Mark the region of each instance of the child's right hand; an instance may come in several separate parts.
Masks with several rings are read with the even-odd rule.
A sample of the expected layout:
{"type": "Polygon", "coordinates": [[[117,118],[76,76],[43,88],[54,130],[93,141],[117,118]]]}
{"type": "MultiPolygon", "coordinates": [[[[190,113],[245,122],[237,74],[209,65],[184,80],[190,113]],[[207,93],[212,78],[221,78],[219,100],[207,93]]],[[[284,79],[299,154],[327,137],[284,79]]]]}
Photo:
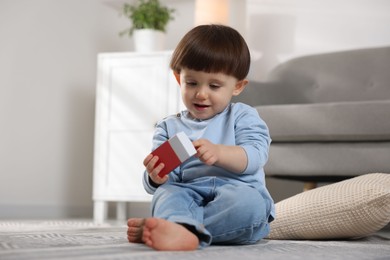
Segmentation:
{"type": "Polygon", "coordinates": [[[168,180],[168,175],[166,175],[162,178],[159,176],[158,175],[165,165],[162,163],[161,163],[156,166],[156,164],[158,161],[158,156],[154,156],[151,154],[150,154],[144,159],[143,163],[146,168],[146,172],[147,171],[149,176],[153,182],[159,185],[163,184],[164,183],[168,180]]]}

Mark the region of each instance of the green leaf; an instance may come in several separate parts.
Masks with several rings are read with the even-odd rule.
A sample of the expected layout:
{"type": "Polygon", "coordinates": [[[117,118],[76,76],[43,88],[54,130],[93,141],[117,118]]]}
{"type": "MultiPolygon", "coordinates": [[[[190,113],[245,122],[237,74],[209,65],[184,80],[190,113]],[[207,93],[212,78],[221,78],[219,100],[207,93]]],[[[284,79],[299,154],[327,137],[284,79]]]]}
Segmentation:
{"type": "Polygon", "coordinates": [[[164,32],[166,31],[166,27],[169,21],[174,19],[173,14],[175,11],[175,9],[169,8],[160,4],[159,0],[138,0],[138,4],[134,5],[131,5],[127,3],[123,4],[122,12],[132,23],[131,27],[119,33],[122,37],[125,33],[131,36],[135,29],[152,29],[159,30],[164,32]]]}

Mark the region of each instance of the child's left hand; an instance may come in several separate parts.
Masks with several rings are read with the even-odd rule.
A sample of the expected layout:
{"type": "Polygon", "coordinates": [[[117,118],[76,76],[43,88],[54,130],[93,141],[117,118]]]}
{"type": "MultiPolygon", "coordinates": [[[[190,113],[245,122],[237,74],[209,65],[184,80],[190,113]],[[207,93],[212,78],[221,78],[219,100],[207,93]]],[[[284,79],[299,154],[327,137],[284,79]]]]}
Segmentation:
{"type": "Polygon", "coordinates": [[[196,155],[201,161],[207,165],[214,165],[228,170],[235,173],[242,173],[246,169],[248,161],[247,156],[245,150],[241,146],[233,145],[229,146],[220,144],[214,144],[206,139],[200,139],[192,142],[194,146],[197,151],[196,155]]]}
{"type": "Polygon", "coordinates": [[[222,146],[211,143],[209,140],[205,139],[200,139],[192,142],[197,152],[196,156],[203,162],[207,165],[212,165],[218,162],[221,152],[221,147],[222,146]]]}

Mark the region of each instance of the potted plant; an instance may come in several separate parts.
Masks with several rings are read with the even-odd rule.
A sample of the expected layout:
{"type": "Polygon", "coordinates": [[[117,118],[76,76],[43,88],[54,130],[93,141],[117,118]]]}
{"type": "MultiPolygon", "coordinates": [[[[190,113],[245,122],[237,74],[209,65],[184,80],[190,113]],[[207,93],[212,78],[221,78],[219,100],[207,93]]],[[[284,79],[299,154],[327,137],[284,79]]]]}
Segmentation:
{"type": "Polygon", "coordinates": [[[162,5],[158,0],[138,0],[136,5],[131,5],[127,3],[123,4],[122,12],[132,23],[131,27],[119,33],[122,35],[134,36],[135,50],[143,52],[148,51],[154,51],[163,49],[166,27],[169,21],[173,19],[173,14],[175,10],[162,5]]]}

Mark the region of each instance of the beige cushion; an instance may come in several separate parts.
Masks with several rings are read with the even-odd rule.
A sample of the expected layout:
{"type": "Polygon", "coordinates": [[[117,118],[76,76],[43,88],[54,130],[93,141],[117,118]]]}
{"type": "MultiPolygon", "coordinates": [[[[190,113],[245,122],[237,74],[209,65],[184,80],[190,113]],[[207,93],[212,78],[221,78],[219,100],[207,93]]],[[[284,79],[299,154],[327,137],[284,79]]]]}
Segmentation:
{"type": "Polygon", "coordinates": [[[328,239],[351,238],[366,236],[379,230],[390,222],[390,174],[382,173],[373,173],[364,175],[340,182],[318,188],[295,195],[276,204],[276,220],[271,223],[271,232],[268,239],[328,239]]]}

